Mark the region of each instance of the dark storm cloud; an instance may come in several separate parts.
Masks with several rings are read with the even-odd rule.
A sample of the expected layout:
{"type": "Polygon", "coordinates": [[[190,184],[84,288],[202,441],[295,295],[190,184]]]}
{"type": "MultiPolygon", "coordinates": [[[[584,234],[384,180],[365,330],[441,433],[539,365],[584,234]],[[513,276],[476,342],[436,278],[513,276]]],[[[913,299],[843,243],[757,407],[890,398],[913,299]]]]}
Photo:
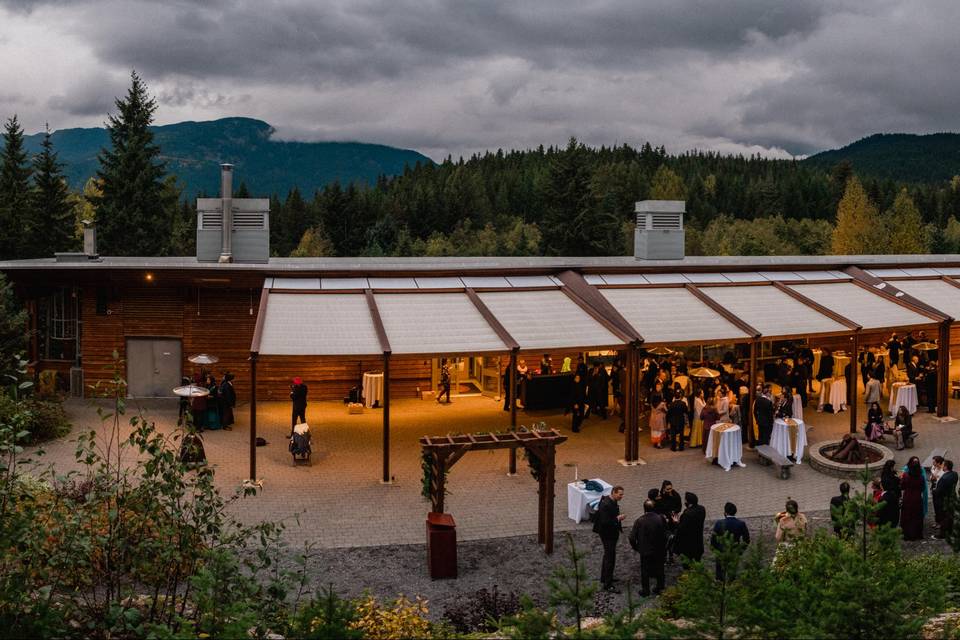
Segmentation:
{"type": "Polygon", "coordinates": [[[111,111],[113,96],[123,94],[131,67],[141,73],[158,99],[160,121],[246,115],[267,119],[287,139],[360,139],[417,148],[437,157],[485,149],[561,144],[572,134],[591,144],[652,142],[677,152],[692,147],[730,151],[807,154],[879,131],[957,130],[960,89],[955,42],[960,13],[956,0],[629,0],[468,0],[459,2],[436,0],[0,0],[0,53],[8,57],[30,47],[14,28],[4,33],[3,11],[31,27],[52,29],[46,43],[66,38],[83,52],[81,81],[67,74],[46,93],[39,81],[29,90],[7,79],[12,92],[35,95],[53,111],[81,119],[111,111]]]}

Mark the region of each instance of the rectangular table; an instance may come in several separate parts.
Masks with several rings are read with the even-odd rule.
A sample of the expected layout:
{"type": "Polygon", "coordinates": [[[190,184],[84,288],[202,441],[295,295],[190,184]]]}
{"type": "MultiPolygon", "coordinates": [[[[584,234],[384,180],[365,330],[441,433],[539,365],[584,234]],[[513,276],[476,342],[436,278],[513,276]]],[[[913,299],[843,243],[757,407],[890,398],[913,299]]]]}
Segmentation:
{"type": "Polygon", "coordinates": [[[609,495],[612,489],[612,485],[600,479],[592,479],[603,486],[603,492],[588,491],[583,488],[584,481],[572,482],[568,484],[568,517],[578,523],[588,518],[588,506],[593,502],[598,501],[603,495],[609,495]]]}
{"type": "Polygon", "coordinates": [[[574,373],[564,373],[562,374],[534,375],[521,381],[521,401],[524,408],[529,410],[564,408],[570,403],[572,397],[574,373]]]}

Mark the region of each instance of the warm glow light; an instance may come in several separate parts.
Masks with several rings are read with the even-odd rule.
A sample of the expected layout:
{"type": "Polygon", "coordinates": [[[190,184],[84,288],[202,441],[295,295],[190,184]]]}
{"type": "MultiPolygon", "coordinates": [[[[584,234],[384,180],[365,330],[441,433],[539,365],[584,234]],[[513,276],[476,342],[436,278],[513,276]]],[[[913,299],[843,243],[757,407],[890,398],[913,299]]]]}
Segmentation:
{"type": "Polygon", "coordinates": [[[145,276],[145,279],[148,281],[152,281],[153,279],[153,274],[149,273],[148,272],[145,276]]]}

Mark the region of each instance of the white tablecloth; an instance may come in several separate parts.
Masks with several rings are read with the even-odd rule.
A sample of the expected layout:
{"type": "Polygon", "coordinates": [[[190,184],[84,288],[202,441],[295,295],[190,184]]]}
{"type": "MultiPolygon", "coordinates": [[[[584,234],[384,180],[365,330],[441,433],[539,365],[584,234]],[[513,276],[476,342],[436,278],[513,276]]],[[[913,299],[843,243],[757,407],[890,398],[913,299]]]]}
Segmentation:
{"type": "Polygon", "coordinates": [[[383,372],[377,373],[367,372],[363,374],[362,391],[365,406],[369,408],[376,402],[382,405],[383,399],[383,372]]]}
{"type": "Polygon", "coordinates": [[[717,458],[717,462],[727,472],[735,464],[742,467],[746,466],[742,461],[742,451],[741,430],[739,426],[728,423],[717,423],[711,427],[705,451],[705,458],[713,459],[714,438],[721,437],[717,458]],[[718,434],[718,429],[726,428],[718,434]]]}
{"type": "Polygon", "coordinates": [[[821,391],[818,403],[818,410],[822,410],[825,404],[828,403],[832,405],[834,414],[846,408],[847,394],[847,384],[845,378],[829,378],[822,381],[821,386],[821,391]]]}
{"type": "Polygon", "coordinates": [[[901,406],[905,406],[910,414],[915,414],[917,407],[917,392],[915,384],[899,382],[893,383],[888,407],[891,414],[895,415],[901,406]]]}
{"type": "Polygon", "coordinates": [[[793,417],[799,420],[803,420],[803,405],[801,397],[799,393],[794,393],[792,407],[793,417]]]}
{"type": "Polygon", "coordinates": [[[583,488],[583,481],[574,482],[568,483],[568,517],[578,523],[588,517],[588,505],[592,502],[599,500],[604,495],[609,495],[612,489],[612,485],[600,479],[593,479],[604,487],[602,492],[588,491],[583,488]]]}
{"type": "Polygon", "coordinates": [[[789,426],[785,420],[777,419],[775,421],[771,439],[771,446],[785,457],[791,456],[795,456],[797,465],[801,464],[801,460],[807,444],[806,430],[806,426],[803,420],[796,420],[797,426],[797,454],[792,450],[789,430],[789,426]]]}

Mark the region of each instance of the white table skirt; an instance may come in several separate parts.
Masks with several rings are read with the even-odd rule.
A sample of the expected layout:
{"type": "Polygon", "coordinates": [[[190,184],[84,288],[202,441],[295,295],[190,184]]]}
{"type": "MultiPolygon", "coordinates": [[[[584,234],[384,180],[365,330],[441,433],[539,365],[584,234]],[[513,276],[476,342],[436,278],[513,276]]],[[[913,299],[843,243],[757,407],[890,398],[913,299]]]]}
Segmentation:
{"type": "MultiPolygon", "coordinates": [[[[717,458],[717,462],[726,472],[735,464],[741,467],[747,466],[742,461],[742,449],[741,430],[739,426],[735,425],[719,433],[721,438],[717,458]]],[[[705,456],[708,460],[713,458],[713,447],[714,439],[717,435],[717,429],[730,423],[718,423],[711,427],[705,451],[705,456]]]]}
{"type": "Polygon", "coordinates": [[[365,406],[369,408],[373,406],[375,402],[382,406],[383,400],[383,372],[377,373],[367,372],[363,374],[362,391],[365,406]]]}
{"type": "Polygon", "coordinates": [[[598,500],[605,495],[609,495],[612,489],[612,485],[600,479],[593,479],[604,487],[602,492],[588,491],[583,488],[583,481],[574,482],[568,483],[568,517],[578,524],[580,522],[588,517],[588,507],[590,503],[598,500]]]}
{"type": "Polygon", "coordinates": [[[801,460],[807,444],[806,426],[803,420],[796,420],[797,424],[797,449],[799,453],[794,452],[791,447],[791,441],[789,431],[789,426],[785,420],[777,419],[775,421],[771,439],[771,446],[785,457],[792,456],[796,457],[796,464],[801,464],[801,460]]]}
{"type": "Polygon", "coordinates": [[[803,420],[803,405],[801,397],[799,393],[794,393],[793,396],[792,410],[794,419],[803,420]]]}
{"type": "Polygon", "coordinates": [[[829,378],[821,381],[821,389],[818,404],[818,411],[821,411],[826,403],[832,404],[833,412],[837,413],[845,409],[847,398],[847,384],[845,378],[829,378]]]}
{"type": "Polygon", "coordinates": [[[891,414],[895,415],[901,406],[905,406],[911,415],[916,412],[918,399],[916,385],[911,383],[897,382],[893,384],[888,407],[891,414]]]}

